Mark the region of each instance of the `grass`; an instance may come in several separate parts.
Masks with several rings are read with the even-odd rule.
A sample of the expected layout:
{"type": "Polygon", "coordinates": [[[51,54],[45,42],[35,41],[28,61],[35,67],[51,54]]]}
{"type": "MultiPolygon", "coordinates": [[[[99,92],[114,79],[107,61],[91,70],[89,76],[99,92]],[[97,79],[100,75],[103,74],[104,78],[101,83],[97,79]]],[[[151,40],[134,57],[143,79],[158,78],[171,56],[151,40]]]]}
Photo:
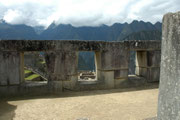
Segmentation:
{"type": "Polygon", "coordinates": [[[32,72],[29,70],[24,70],[24,72],[25,74],[30,73],[32,72]]]}
{"type": "Polygon", "coordinates": [[[41,61],[40,64],[45,64],[45,61],[41,61]]]}
{"type": "Polygon", "coordinates": [[[37,74],[33,74],[24,79],[27,80],[32,80],[41,76],[37,74]]]}

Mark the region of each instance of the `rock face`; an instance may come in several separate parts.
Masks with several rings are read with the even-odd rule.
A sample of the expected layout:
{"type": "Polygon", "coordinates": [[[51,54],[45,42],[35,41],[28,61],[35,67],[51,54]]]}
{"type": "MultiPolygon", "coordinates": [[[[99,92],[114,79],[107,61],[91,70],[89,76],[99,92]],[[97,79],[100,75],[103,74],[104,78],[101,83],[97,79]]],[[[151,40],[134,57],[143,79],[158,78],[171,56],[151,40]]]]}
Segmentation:
{"type": "Polygon", "coordinates": [[[159,95],[158,112],[158,120],[179,120],[180,118],[180,12],[176,12],[178,13],[169,13],[164,16],[163,21],[162,41],[162,47],[161,62],[160,81],[159,95]]]}

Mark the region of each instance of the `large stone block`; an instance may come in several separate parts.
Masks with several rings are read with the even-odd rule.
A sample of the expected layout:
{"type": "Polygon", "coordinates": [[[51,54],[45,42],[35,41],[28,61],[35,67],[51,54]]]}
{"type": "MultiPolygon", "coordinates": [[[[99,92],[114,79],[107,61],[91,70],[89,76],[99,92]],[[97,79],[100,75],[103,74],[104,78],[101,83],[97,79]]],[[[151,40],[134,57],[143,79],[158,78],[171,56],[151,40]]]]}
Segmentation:
{"type": "Polygon", "coordinates": [[[114,71],[98,71],[98,76],[97,76],[99,81],[102,81],[104,88],[111,89],[109,88],[114,88],[114,71]]]}
{"type": "Polygon", "coordinates": [[[62,92],[63,88],[63,84],[62,81],[48,81],[48,88],[50,92],[62,92]]]}
{"type": "Polygon", "coordinates": [[[160,68],[158,67],[151,67],[153,68],[149,68],[147,69],[148,73],[147,71],[148,75],[147,76],[147,81],[150,82],[154,82],[159,81],[160,77],[160,68]]]}
{"type": "Polygon", "coordinates": [[[136,54],[136,66],[141,67],[147,67],[147,51],[137,51],[136,54]]]}
{"type": "Polygon", "coordinates": [[[152,66],[159,67],[160,67],[161,57],[161,52],[159,51],[147,51],[147,66],[150,67],[154,67],[152,66]]]}
{"type": "Polygon", "coordinates": [[[66,81],[64,81],[62,82],[63,86],[63,89],[73,90],[77,88],[75,88],[77,85],[78,79],[78,75],[72,75],[74,76],[69,76],[70,79],[66,81]]]}
{"type": "MultiPolygon", "coordinates": [[[[15,85],[20,84],[21,78],[21,71],[22,73],[21,66],[21,60],[20,53],[18,52],[0,52],[0,85],[15,85]]],[[[23,70],[24,72],[24,69],[23,70]]]]}
{"type": "Polygon", "coordinates": [[[136,66],[136,69],[135,74],[139,76],[141,76],[147,78],[148,72],[147,67],[140,67],[136,66]]]}
{"type": "Polygon", "coordinates": [[[135,74],[146,78],[148,82],[160,81],[159,80],[159,76],[158,74],[160,73],[159,70],[161,57],[160,59],[160,51],[137,51],[136,54],[136,69],[135,74]]]}
{"type": "Polygon", "coordinates": [[[128,78],[128,69],[123,69],[119,70],[115,70],[114,73],[114,77],[115,79],[122,78],[128,78]]]}
{"type": "Polygon", "coordinates": [[[57,51],[55,52],[47,53],[46,58],[47,67],[48,71],[49,79],[52,80],[58,81],[59,80],[69,80],[69,76],[74,75],[78,74],[77,73],[78,57],[78,53],[75,51],[57,51]]]}
{"type": "Polygon", "coordinates": [[[169,13],[164,16],[163,20],[162,43],[161,60],[160,79],[159,97],[158,104],[158,120],[179,120],[180,118],[180,12],[176,12],[178,13],[169,13]]]}
{"type": "Polygon", "coordinates": [[[129,62],[129,50],[128,50],[124,48],[118,48],[120,49],[115,48],[113,49],[108,51],[102,52],[101,53],[101,69],[106,70],[115,70],[123,68],[128,68],[129,62]]]}

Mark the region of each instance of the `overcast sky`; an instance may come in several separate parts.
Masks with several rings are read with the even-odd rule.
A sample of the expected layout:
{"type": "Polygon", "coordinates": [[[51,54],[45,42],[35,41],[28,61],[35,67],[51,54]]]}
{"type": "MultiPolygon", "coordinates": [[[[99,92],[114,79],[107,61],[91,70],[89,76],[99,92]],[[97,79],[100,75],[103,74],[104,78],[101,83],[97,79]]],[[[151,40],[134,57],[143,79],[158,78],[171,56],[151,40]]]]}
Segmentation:
{"type": "Polygon", "coordinates": [[[132,22],[132,20],[140,20],[149,21],[153,23],[157,22],[162,20],[162,15],[168,12],[173,12],[180,11],[180,0],[0,0],[0,19],[4,19],[7,22],[13,24],[26,24],[32,26],[42,25],[46,27],[54,21],[58,24],[60,23],[67,24],[71,24],[75,26],[97,26],[103,24],[111,25],[116,22],[121,23],[128,22],[132,22]]]}

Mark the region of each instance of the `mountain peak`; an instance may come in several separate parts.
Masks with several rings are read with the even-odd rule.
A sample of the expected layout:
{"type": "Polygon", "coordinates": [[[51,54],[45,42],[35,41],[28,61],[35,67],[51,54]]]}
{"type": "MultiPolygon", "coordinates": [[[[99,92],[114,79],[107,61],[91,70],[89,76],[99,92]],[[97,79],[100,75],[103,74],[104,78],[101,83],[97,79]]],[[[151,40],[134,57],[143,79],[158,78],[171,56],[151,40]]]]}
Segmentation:
{"type": "Polygon", "coordinates": [[[139,21],[138,20],[134,20],[130,23],[133,24],[139,23],[139,21]]]}

